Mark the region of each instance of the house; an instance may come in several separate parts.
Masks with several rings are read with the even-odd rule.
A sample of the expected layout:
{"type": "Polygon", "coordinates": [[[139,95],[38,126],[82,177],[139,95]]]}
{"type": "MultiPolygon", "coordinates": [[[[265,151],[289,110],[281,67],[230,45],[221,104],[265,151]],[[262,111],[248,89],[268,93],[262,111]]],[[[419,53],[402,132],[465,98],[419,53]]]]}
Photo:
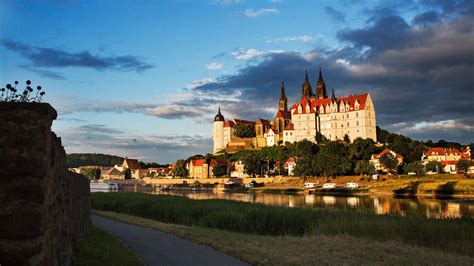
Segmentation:
{"type": "Polygon", "coordinates": [[[267,147],[276,146],[274,145],[278,144],[278,135],[272,128],[268,128],[265,134],[266,141],[266,145],[267,147]]]}
{"type": "Polygon", "coordinates": [[[285,160],[284,166],[288,171],[288,176],[292,176],[295,174],[293,173],[296,166],[296,158],[292,157],[290,157],[286,162],[285,160]]]}
{"type": "Polygon", "coordinates": [[[370,161],[374,166],[377,171],[380,171],[387,172],[387,169],[380,163],[379,158],[388,153],[392,154],[398,161],[398,166],[400,166],[403,162],[403,156],[400,155],[396,153],[390,149],[386,148],[381,153],[377,154],[372,154],[371,157],[370,161]]]}
{"type": "Polygon", "coordinates": [[[125,177],[124,173],[115,168],[112,167],[106,170],[102,171],[101,172],[101,179],[125,179],[125,177]]]}
{"type": "Polygon", "coordinates": [[[457,149],[453,148],[449,148],[433,147],[428,149],[422,156],[422,160],[425,165],[429,162],[434,161],[440,162],[443,172],[456,172],[456,164],[459,160],[464,159],[470,160],[471,154],[469,145],[463,150],[461,151],[457,149]]]}
{"type": "Polygon", "coordinates": [[[229,164],[226,160],[222,159],[211,159],[208,164],[205,159],[196,159],[190,161],[187,166],[189,175],[189,177],[194,178],[200,179],[201,178],[215,178],[214,173],[214,168],[217,167],[225,167],[227,168],[229,164]]]}
{"type": "Polygon", "coordinates": [[[131,173],[131,177],[135,179],[139,179],[145,176],[148,172],[148,170],[146,169],[141,169],[140,165],[137,159],[131,159],[125,158],[121,166],[119,167],[114,166],[114,168],[115,168],[120,171],[121,168],[123,173],[126,169],[130,169],[131,173]]]}
{"type": "Polygon", "coordinates": [[[230,174],[232,176],[230,177],[241,178],[250,176],[245,172],[245,165],[244,165],[242,160],[238,160],[240,161],[235,161],[231,163],[232,167],[232,170],[230,174]]]}

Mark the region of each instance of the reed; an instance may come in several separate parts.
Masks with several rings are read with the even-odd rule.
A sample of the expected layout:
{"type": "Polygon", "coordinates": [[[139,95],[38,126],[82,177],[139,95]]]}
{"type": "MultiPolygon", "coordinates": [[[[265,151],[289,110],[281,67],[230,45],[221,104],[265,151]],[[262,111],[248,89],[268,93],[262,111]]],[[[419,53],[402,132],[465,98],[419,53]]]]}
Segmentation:
{"type": "Polygon", "coordinates": [[[350,211],[319,209],[289,208],[223,200],[194,200],[183,197],[145,194],[141,193],[92,193],[92,205],[93,209],[123,213],[168,223],[211,228],[251,234],[279,236],[291,236],[334,235],[347,234],[353,236],[381,240],[401,241],[405,243],[428,247],[437,248],[474,257],[474,223],[472,218],[452,219],[433,219],[418,217],[379,216],[375,214],[350,211]]]}

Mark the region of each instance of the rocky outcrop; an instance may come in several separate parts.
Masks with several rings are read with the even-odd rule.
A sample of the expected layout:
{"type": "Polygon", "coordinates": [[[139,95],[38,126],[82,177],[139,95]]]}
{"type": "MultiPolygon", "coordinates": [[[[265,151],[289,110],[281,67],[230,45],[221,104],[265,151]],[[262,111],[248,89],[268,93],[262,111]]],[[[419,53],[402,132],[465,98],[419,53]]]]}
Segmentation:
{"type": "Polygon", "coordinates": [[[88,179],[80,175],[67,171],[66,156],[60,140],[51,130],[52,121],[57,118],[57,112],[47,103],[12,103],[2,102],[0,106],[0,265],[70,265],[72,261],[73,251],[79,239],[87,233],[91,226],[90,192],[88,179]]]}

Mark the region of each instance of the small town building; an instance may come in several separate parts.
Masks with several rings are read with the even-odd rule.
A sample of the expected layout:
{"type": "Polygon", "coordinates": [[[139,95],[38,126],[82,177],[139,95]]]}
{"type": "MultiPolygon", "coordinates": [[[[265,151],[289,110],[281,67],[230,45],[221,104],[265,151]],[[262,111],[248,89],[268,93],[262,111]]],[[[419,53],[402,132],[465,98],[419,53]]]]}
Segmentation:
{"type": "Polygon", "coordinates": [[[125,177],[124,173],[115,168],[112,167],[106,170],[102,171],[101,172],[101,179],[118,179],[122,180],[126,178],[125,177]]]}
{"type": "Polygon", "coordinates": [[[296,166],[296,158],[294,157],[289,157],[287,161],[286,160],[284,164],[285,170],[286,168],[288,172],[288,176],[293,176],[294,174],[294,170],[296,166]]]}
{"type": "Polygon", "coordinates": [[[188,173],[189,177],[194,178],[200,179],[203,178],[214,178],[214,168],[217,167],[225,167],[227,168],[229,164],[226,160],[222,159],[211,159],[208,164],[205,159],[196,159],[190,161],[187,166],[188,170],[188,173]]]}
{"type": "Polygon", "coordinates": [[[422,156],[422,160],[424,164],[427,164],[428,162],[435,161],[440,163],[442,167],[442,171],[448,173],[457,171],[456,169],[456,165],[459,160],[464,159],[470,160],[471,154],[469,145],[463,150],[461,151],[457,149],[453,148],[449,148],[433,147],[428,149],[422,156]]]}
{"type": "Polygon", "coordinates": [[[403,163],[403,156],[400,155],[394,152],[393,150],[386,148],[381,153],[377,154],[372,154],[371,157],[370,161],[374,166],[377,171],[387,172],[387,169],[381,164],[379,159],[384,155],[388,153],[389,153],[396,158],[398,162],[398,166],[402,165],[403,163]]]}

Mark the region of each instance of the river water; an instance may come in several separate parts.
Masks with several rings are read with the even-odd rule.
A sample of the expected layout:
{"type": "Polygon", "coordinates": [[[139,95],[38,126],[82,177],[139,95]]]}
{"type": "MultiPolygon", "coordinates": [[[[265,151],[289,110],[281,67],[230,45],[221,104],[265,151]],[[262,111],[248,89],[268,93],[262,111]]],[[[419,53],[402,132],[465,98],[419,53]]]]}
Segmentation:
{"type": "Polygon", "coordinates": [[[128,188],[126,191],[144,192],[154,194],[171,195],[184,196],[193,199],[201,200],[206,199],[216,199],[233,200],[270,205],[289,207],[318,208],[332,208],[346,210],[353,210],[363,212],[370,212],[382,215],[388,214],[402,216],[423,216],[431,218],[459,218],[465,216],[469,216],[474,218],[474,199],[443,199],[407,197],[408,198],[389,196],[372,195],[354,196],[339,195],[299,194],[292,195],[284,194],[254,193],[216,192],[169,191],[165,192],[159,191],[149,187],[128,188]]]}

